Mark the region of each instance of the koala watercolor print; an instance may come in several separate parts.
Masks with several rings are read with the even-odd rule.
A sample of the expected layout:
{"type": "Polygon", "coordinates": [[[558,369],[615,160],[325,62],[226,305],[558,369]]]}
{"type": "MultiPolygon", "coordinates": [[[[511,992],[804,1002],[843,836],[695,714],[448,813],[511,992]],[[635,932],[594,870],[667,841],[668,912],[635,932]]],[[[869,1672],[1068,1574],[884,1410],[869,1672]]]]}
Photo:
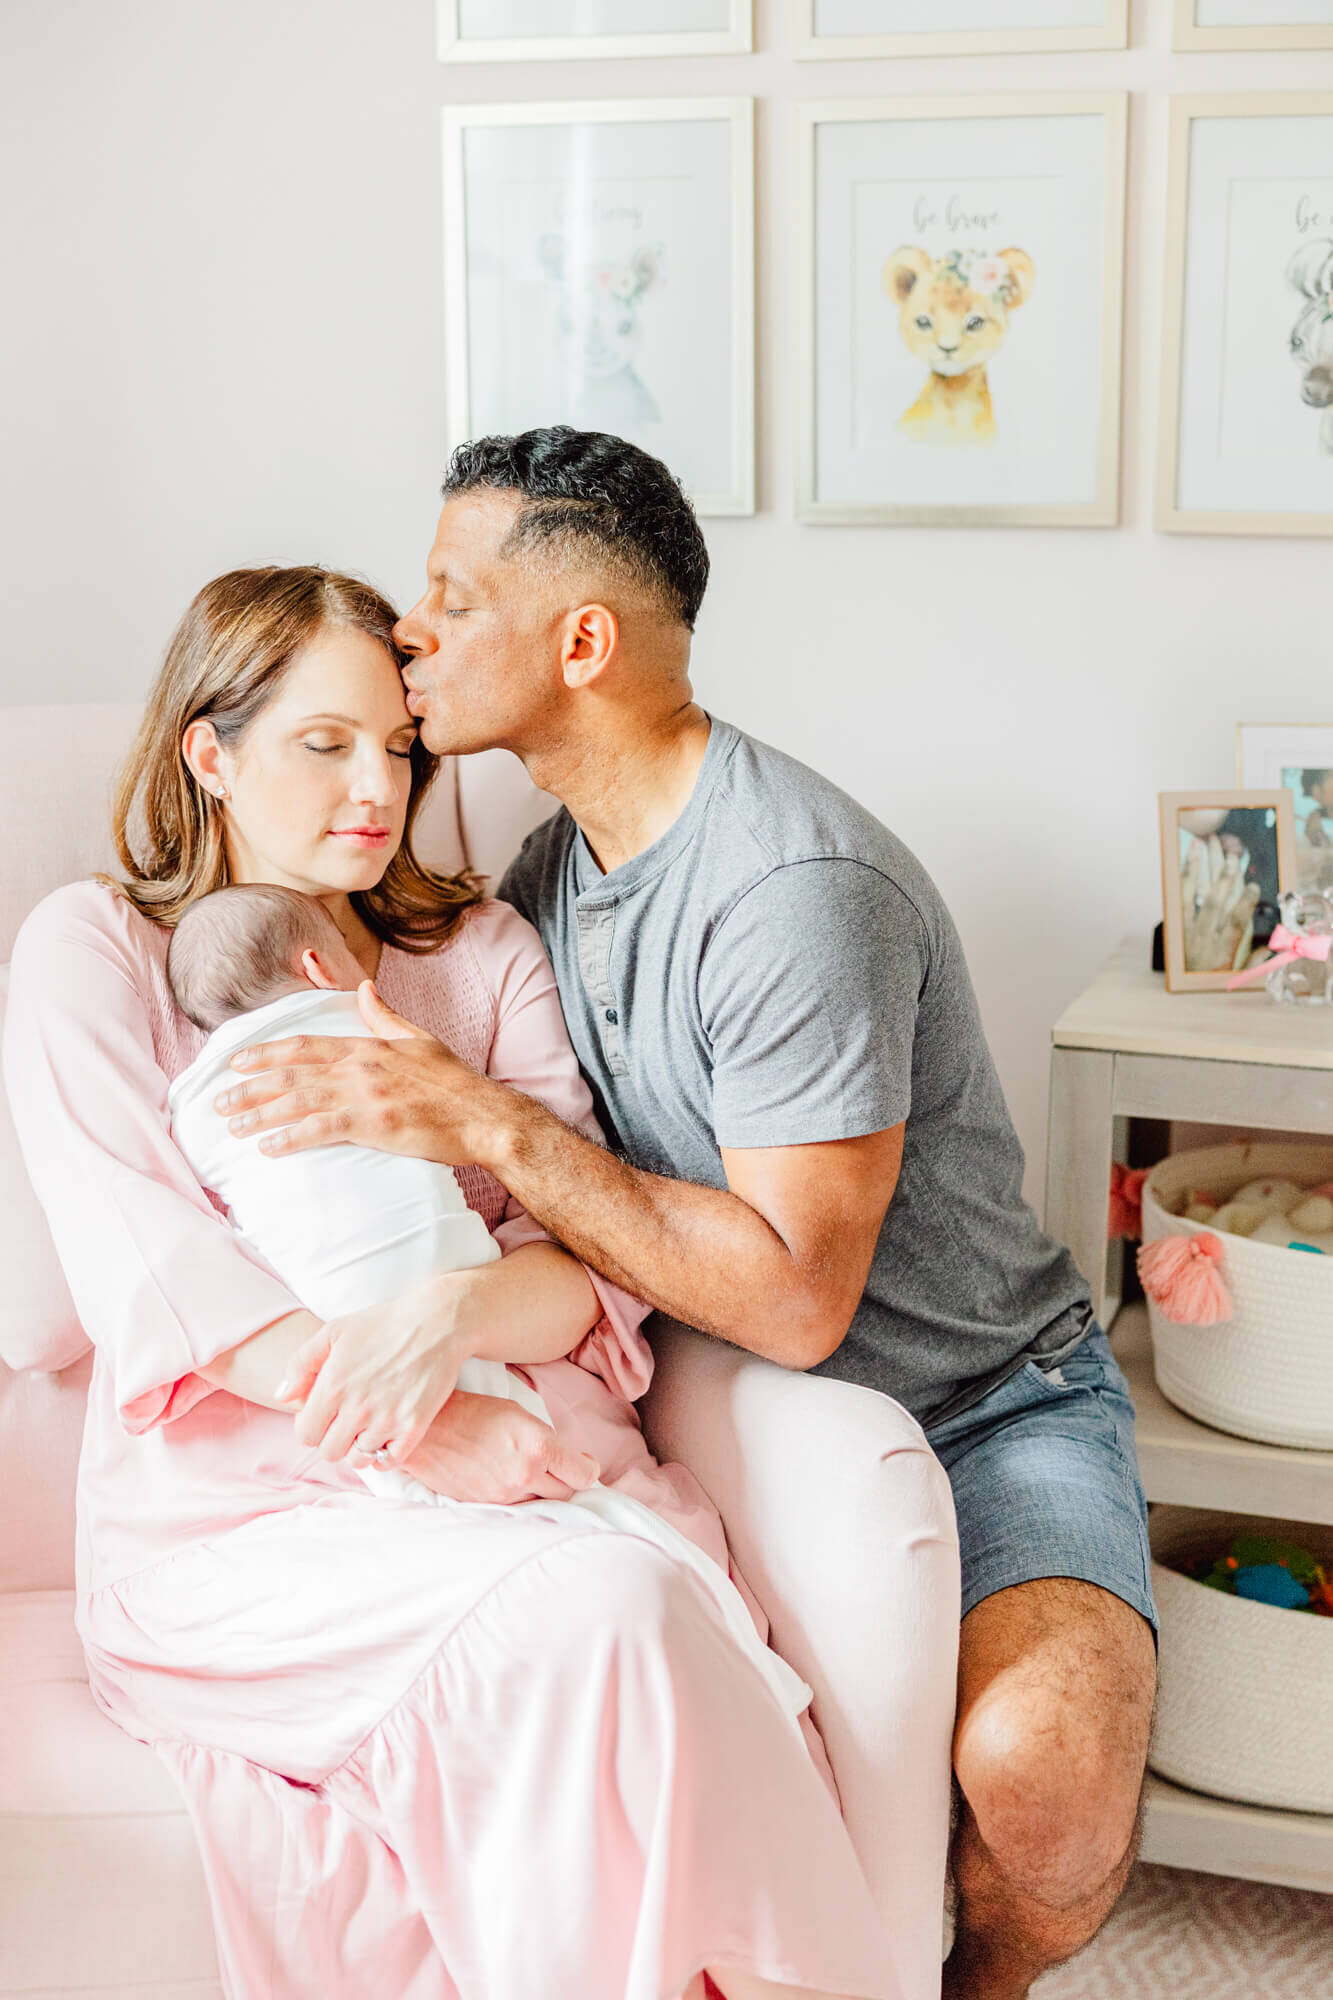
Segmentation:
{"type": "Polygon", "coordinates": [[[751,99],[448,107],[445,113],[445,262],[449,440],[557,423],[624,436],[670,464],[703,514],[753,512],[753,262],[752,103],[751,99]]]}
{"type": "Polygon", "coordinates": [[[1126,99],[1115,95],[839,102],[801,107],[807,149],[802,374],[806,389],[799,511],[809,521],[976,525],[1114,525],[1118,517],[1118,460],[1126,99]]]}
{"type": "Polygon", "coordinates": [[[1202,533],[1333,534],[1333,93],[1174,100],[1157,520],[1162,528],[1202,533]]]}

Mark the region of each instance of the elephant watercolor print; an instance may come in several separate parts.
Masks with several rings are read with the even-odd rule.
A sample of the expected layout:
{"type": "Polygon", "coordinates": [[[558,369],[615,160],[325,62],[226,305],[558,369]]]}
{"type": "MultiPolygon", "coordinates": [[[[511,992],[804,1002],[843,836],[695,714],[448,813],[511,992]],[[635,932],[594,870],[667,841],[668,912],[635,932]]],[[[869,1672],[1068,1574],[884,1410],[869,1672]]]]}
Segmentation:
{"type": "Polygon", "coordinates": [[[1168,209],[1168,269],[1157,518],[1160,527],[1196,532],[1333,534],[1333,94],[1179,99],[1173,105],[1171,185],[1168,209]]]}
{"type": "Polygon", "coordinates": [[[753,273],[752,102],[748,98],[617,103],[451,107],[445,112],[446,316],[450,440],[558,423],[621,435],[671,464],[702,514],[753,512],[753,273]]]}
{"type": "Polygon", "coordinates": [[[959,524],[1113,525],[1118,515],[1118,456],[1125,98],[1118,94],[804,106],[809,172],[804,323],[809,387],[799,509],[807,520],[959,524]]]}

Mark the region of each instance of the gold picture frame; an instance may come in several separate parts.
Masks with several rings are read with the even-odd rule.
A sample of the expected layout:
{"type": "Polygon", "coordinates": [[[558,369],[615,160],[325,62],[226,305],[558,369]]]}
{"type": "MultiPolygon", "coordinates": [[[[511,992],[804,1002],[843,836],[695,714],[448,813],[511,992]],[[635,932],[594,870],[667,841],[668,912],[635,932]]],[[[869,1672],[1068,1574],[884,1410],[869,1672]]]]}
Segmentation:
{"type": "Polygon", "coordinates": [[[1198,20],[1200,0],[1176,0],[1174,47],[1186,51],[1208,51],[1298,50],[1333,48],[1333,24],[1271,24],[1201,25],[1198,20]]]}
{"type": "Polygon", "coordinates": [[[1204,786],[1190,791],[1159,793],[1159,824],[1161,844],[1166,986],[1168,992],[1222,990],[1236,971],[1243,969],[1250,953],[1244,927],[1235,927],[1234,939],[1227,928],[1215,926],[1219,949],[1227,962],[1202,968],[1187,961],[1199,953],[1187,934],[1187,922],[1204,913],[1207,893],[1196,911],[1185,910],[1185,875],[1193,857],[1181,858],[1181,835],[1190,835],[1199,846],[1222,840],[1227,832],[1243,838],[1240,828],[1225,828],[1227,816],[1252,812],[1273,817],[1264,830],[1274,834],[1274,851],[1271,863],[1264,856],[1259,881],[1261,898],[1271,900],[1296,887],[1295,824],[1291,793],[1284,789],[1221,789],[1204,786]],[[1181,826],[1182,814],[1198,815],[1203,824],[1192,827],[1181,826]],[[1217,824],[1207,828],[1206,821],[1215,818],[1217,824]]]}

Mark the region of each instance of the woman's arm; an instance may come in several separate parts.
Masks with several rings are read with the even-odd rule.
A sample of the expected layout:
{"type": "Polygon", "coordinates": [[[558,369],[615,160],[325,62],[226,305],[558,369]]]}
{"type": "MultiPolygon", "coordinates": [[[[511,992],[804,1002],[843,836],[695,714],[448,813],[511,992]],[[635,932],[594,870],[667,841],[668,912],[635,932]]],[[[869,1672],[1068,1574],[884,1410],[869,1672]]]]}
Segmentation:
{"type": "MultiPolygon", "coordinates": [[[[259,1356],[319,1324],[215,1209],[170,1136],[166,1077],[155,1058],[146,990],[150,970],[136,912],[100,884],[84,882],[55,891],[28,916],[14,945],[3,1057],[6,1088],[32,1186],[45,1212],[80,1321],[110,1367],[120,1419],[132,1434],[175,1420],[220,1386],[202,1371],[258,1334],[271,1335],[259,1356]]],[[[277,1406],[257,1373],[255,1399],[277,1406]]]]}
{"type": "Polygon", "coordinates": [[[243,1399],[276,1410],[292,1410],[293,1398],[277,1394],[280,1388],[285,1388],[301,1346],[323,1326],[315,1313],[300,1307],[221,1353],[196,1371],[204,1380],[243,1399]]]}
{"type": "Polygon", "coordinates": [[[304,1403],[296,1423],[296,1436],[330,1462],[348,1455],[357,1467],[368,1460],[352,1447],[361,1435],[384,1444],[400,1462],[410,1458],[453,1393],[462,1365],[471,1357],[531,1363],[560,1358],[578,1346],[602,1310],[581,1264],[551,1242],[524,1243],[495,1263],[440,1276],[387,1303],[312,1327],[306,1339],[294,1341],[289,1379],[278,1384],[279,1408],[304,1403]]]}

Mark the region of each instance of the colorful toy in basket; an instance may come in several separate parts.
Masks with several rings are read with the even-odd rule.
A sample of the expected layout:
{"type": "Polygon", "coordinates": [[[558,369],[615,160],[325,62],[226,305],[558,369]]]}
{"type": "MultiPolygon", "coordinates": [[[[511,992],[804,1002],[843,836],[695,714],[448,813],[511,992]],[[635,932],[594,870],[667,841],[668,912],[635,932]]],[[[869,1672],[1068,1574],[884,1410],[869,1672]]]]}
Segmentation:
{"type": "Polygon", "coordinates": [[[1287,893],[1280,898],[1281,920],[1268,940],[1272,956],[1258,965],[1248,967],[1227,981],[1227,990],[1253,984],[1262,978],[1269,996],[1276,1001],[1315,1004],[1333,1004],[1333,892],[1318,890],[1302,893],[1287,893]]]}
{"type": "Polygon", "coordinates": [[[1333,1580],[1308,1549],[1261,1535],[1241,1534],[1234,1538],[1227,1553],[1210,1561],[1206,1555],[1180,1565],[1182,1572],[1208,1587],[1232,1595],[1271,1606],[1333,1617],[1333,1580]]]}

